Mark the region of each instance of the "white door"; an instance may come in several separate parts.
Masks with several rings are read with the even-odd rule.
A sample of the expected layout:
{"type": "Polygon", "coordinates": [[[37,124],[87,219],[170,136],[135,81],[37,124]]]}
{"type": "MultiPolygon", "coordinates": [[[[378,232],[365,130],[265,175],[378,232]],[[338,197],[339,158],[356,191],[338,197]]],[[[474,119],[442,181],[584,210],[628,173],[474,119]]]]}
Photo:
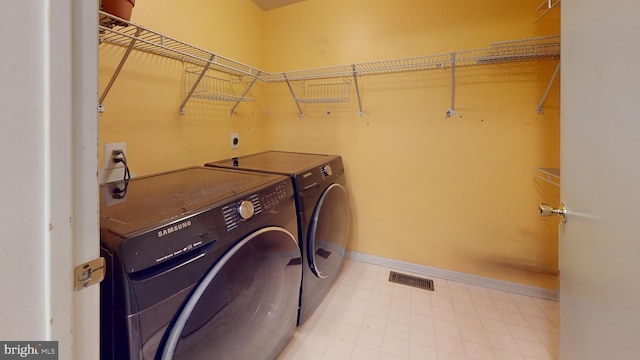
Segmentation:
{"type": "Polygon", "coordinates": [[[73,291],[73,267],[98,256],[97,141],[97,1],[57,0],[52,1],[3,1],[0,7],[0,42],[3,52],[0,68],[0,117],[3,125],[0,137],[3,200],[0,209],[0,227],[2,231],[0,242],[0,267],[3,293],[0,297],[0,341],[58,341],[59,359],[98,359],[99,288],[95,286],[82,291],[73,291]]]}
{"type": "Polygon", "coordinates": [[[561,319],[560,356],[561,360],[623,360],[640,359],[640,217],[640,44],[640,20],[640,2],[636,0],[603,1],[599,0],[562,1],[561,161],[562,173],[561,198],[568,210],[568,222],[560,227],[560,314],[561,319]]]}

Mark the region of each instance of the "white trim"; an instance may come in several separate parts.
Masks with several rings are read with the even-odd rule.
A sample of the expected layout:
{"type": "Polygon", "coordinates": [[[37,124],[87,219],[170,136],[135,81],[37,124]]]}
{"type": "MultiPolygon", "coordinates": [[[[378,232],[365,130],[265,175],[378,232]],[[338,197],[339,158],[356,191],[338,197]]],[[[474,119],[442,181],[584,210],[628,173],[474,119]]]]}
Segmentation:
{"type": "MultiPolygon", "coordinates": [[[[71,69],[72,143],[72,170],[73,196],[72,223],[73,245],[72,261],[75,266],[99,257],[99,210],[98,183],[96,173],[98,166],[98,28],[98,1],[72,1],[70,12],[71,43],[70,52],[72,65],[71,69]]],[[[78,360],[91,360],[100,358],[99,340],[100,336],[99,310],[100,304],[100,285],[94,285],[88,288],[73,292],[73,318],[72,329],[73,353],[66,357],[78,360]]]]}
{"type": "Polygon", "coordinates": [[[347,251],[346,257],[352,260],[383,266],[422,275],[431,276],[442,279],[460,282],[468,284],[481,286],[492,289],[523,295],[556,301],[559,299],[559,291],[547,289],[526,285],[474,275],[412,263],[377,256],[353,251],[347,251]]]}
{"type": "Polygon", "coordinates": [[[52,65],[51,42],[52,33],[51,18],[50,14],[51,8],[49,1],[45,1],[42,10],[42,18],[45,19],[43,28],[42,39],[43,53],[42,70],[43,75],[42,84],[44,90],[42,94],[43,108],[43,116],[42,120],[43,128],[43,160],[44,181],[43,185],[44,197],[43,217],[44,221],[42,225],[43,237],[43,261],[44,283],[43,287],[44,291],[43,303],[44,313],[44,332],[46,340],[52,340],[53,334],[53,330],[51,324],[54,321],[45,321],[48,319],[54,319],[53,308],[57,305],[53,303],[59,299],[53,299],[52,292],[53,279],[55,275],[54,269],[52,269],[52,253],[51,244],[56,234],[52,234],[53,222],[52,214],[56,212],[52,208],[52,192],[53,182],[51,169],[53,165],[51,164],[52,160],[51,152],[52,148],[51,129],[51,97],[53,92],[51,88],[51,69],[52,65]]]}
{"type": "Polygon", "coordinates": [[[62,358],[72,358],[73,336],[73,259],[72,209],[74,197],[72,179],[72,108],[71,79],[72,75],[71,50],[72,42],[70,21],[71,9],[71,0],[45,0],[41,9],[44,22],[42,38],[43,56],[43,75],[42,86],[44,145],[43,162],[44,176],[44,240],[45,316],[43,324],[46,340],[58,341],[58,355],[62,358]]]}

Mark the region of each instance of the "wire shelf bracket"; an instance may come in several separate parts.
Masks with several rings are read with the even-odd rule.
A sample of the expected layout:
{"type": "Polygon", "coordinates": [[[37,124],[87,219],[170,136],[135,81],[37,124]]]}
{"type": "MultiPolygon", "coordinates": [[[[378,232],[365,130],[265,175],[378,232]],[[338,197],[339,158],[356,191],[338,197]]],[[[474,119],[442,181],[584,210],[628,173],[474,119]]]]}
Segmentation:
{"type": "Polygon", "coordinates": [[[293,89],[290,82],[285,72],[282,75],[288,87],[298,109],[300,118],[304,118],[304,113],[301,107],[300,102],[293,89]]]}
{"type": "Polygon", "coordinates": [[[450,107],[446,112],[446,117],[449,118],[455,115],[455,75],[456,57],[456,53],[454,52],[455,53],[451,53],[451,83],[450,85],[451,89],[451,93],[450,95],[451,99],[450,103],[450,107]]]}
{"type": "Polygon", "coordinates": [[[546,14],[550,12],[552,9],[560,6],[560,0],[545,0],[533,11],[538,15],[534,22],[536,22],[543,18],[546,14]]]}
{"type": "MultiPolygon", "coordinates": [[[[198,77],[194,82],[193,85],[183,101],[179,108],[179,112],[180,116],[185,114],[184,108],[198,86],[205,75],[210,66],[211,62],[207,62],[209,63],[206,63],[198,77]]],[[[212,62],[215,58],[215,55],[212,55],[210,59],[212,62]]]]}
{"type": "Polygon", "coordinates": [[[556,186],[560,186],[560,168],[549,168],[535,167],[534,170],[534,176],[539,179],[554,185],[556,186]]]}
{"type": "Polygon", "coordinates": [[[247,88],[246,88],[242,94],[235,102],[233,106],[230,111],[230,116],[233,116],[237,107],[243,100],[247,99],[246,96],[255,83],[258,79],[260,72],[258,72],[258,76],[254,77],[251,81],[247,88]]]}
{"type": "Polygon", "coordinates": [[[356,92],[359,110],[359,116],[362,117],[364,116],[362,104],[359,87],[357,76],[358,75],[355,64],[353,64],[352,67],[354,83],[356,92]]]}
{"type": "Polygon", "coordinates": [[[560,67],[561,63],[559,60],[558,63],[547,86],[539,103],[538,106],[537,110],[538,114],[544,114],[544,110],[543,106],[546,99],[547,98],[552,86],[555,81],[560,70],[560,67]]]}
{"type": "Polygon", "coordinates": [[[142,29],[137,29],[133,39],[130,42],[126,50],[109,82],[103,92],[99,100],[99,107],[98,109],[100,113],[104,112],[104,100],[115,82],[123,67],[135,45],[138,36],[142,31],[142,29]]]}

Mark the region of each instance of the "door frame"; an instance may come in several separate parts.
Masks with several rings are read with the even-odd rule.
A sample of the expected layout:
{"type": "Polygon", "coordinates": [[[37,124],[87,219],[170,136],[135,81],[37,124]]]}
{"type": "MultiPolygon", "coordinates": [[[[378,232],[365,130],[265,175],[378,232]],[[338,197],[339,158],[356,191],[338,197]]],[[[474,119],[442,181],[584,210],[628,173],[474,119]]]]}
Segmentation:
{"type": "Polygon", "coordinates": [[[99,286],[94,286],[78,291],[74,291],[73,267],[99,257],[99,210],[97,168],[98,164],[97,83],[98,61],[97,22],[98,1],[47,0],[43,6],[45,22],[44,41],[44,70],[43,89],[45,134],[44,139],[44,195],[45,226],[49,229],[45,233],[44,274],[45,286],[48,290],[45,294],[45,332],[47,340],[59,341],[59,355],[61,359],[99,359],[99,286]]]}

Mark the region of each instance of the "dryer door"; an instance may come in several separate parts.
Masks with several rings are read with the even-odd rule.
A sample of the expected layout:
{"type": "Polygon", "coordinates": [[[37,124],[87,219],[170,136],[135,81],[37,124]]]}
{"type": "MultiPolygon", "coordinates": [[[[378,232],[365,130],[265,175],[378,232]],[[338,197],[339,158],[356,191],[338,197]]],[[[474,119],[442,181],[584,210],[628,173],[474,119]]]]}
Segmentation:
{"type": "Polygon", "coordinates": [[[345,249],[349,231],[350,217],[349,204],[345,188],[339,184],[334,183],[325,190],[318,201],[311,220],[307,245],[307,255],[311,269],[315,275],[321,278],[325,278],[333,276],[340,270],[344,262],[345,249]]]}
{"type": "Polygon", "coordinates": [[[248,236],[233,247],[213,266],[196,287],[171,325],[156,358],[165,359],[274,359],[292,337],[296,326],[301,275],[300,251],[294,236],[284,229],[277,227],[267,227],[248,236]]]}

